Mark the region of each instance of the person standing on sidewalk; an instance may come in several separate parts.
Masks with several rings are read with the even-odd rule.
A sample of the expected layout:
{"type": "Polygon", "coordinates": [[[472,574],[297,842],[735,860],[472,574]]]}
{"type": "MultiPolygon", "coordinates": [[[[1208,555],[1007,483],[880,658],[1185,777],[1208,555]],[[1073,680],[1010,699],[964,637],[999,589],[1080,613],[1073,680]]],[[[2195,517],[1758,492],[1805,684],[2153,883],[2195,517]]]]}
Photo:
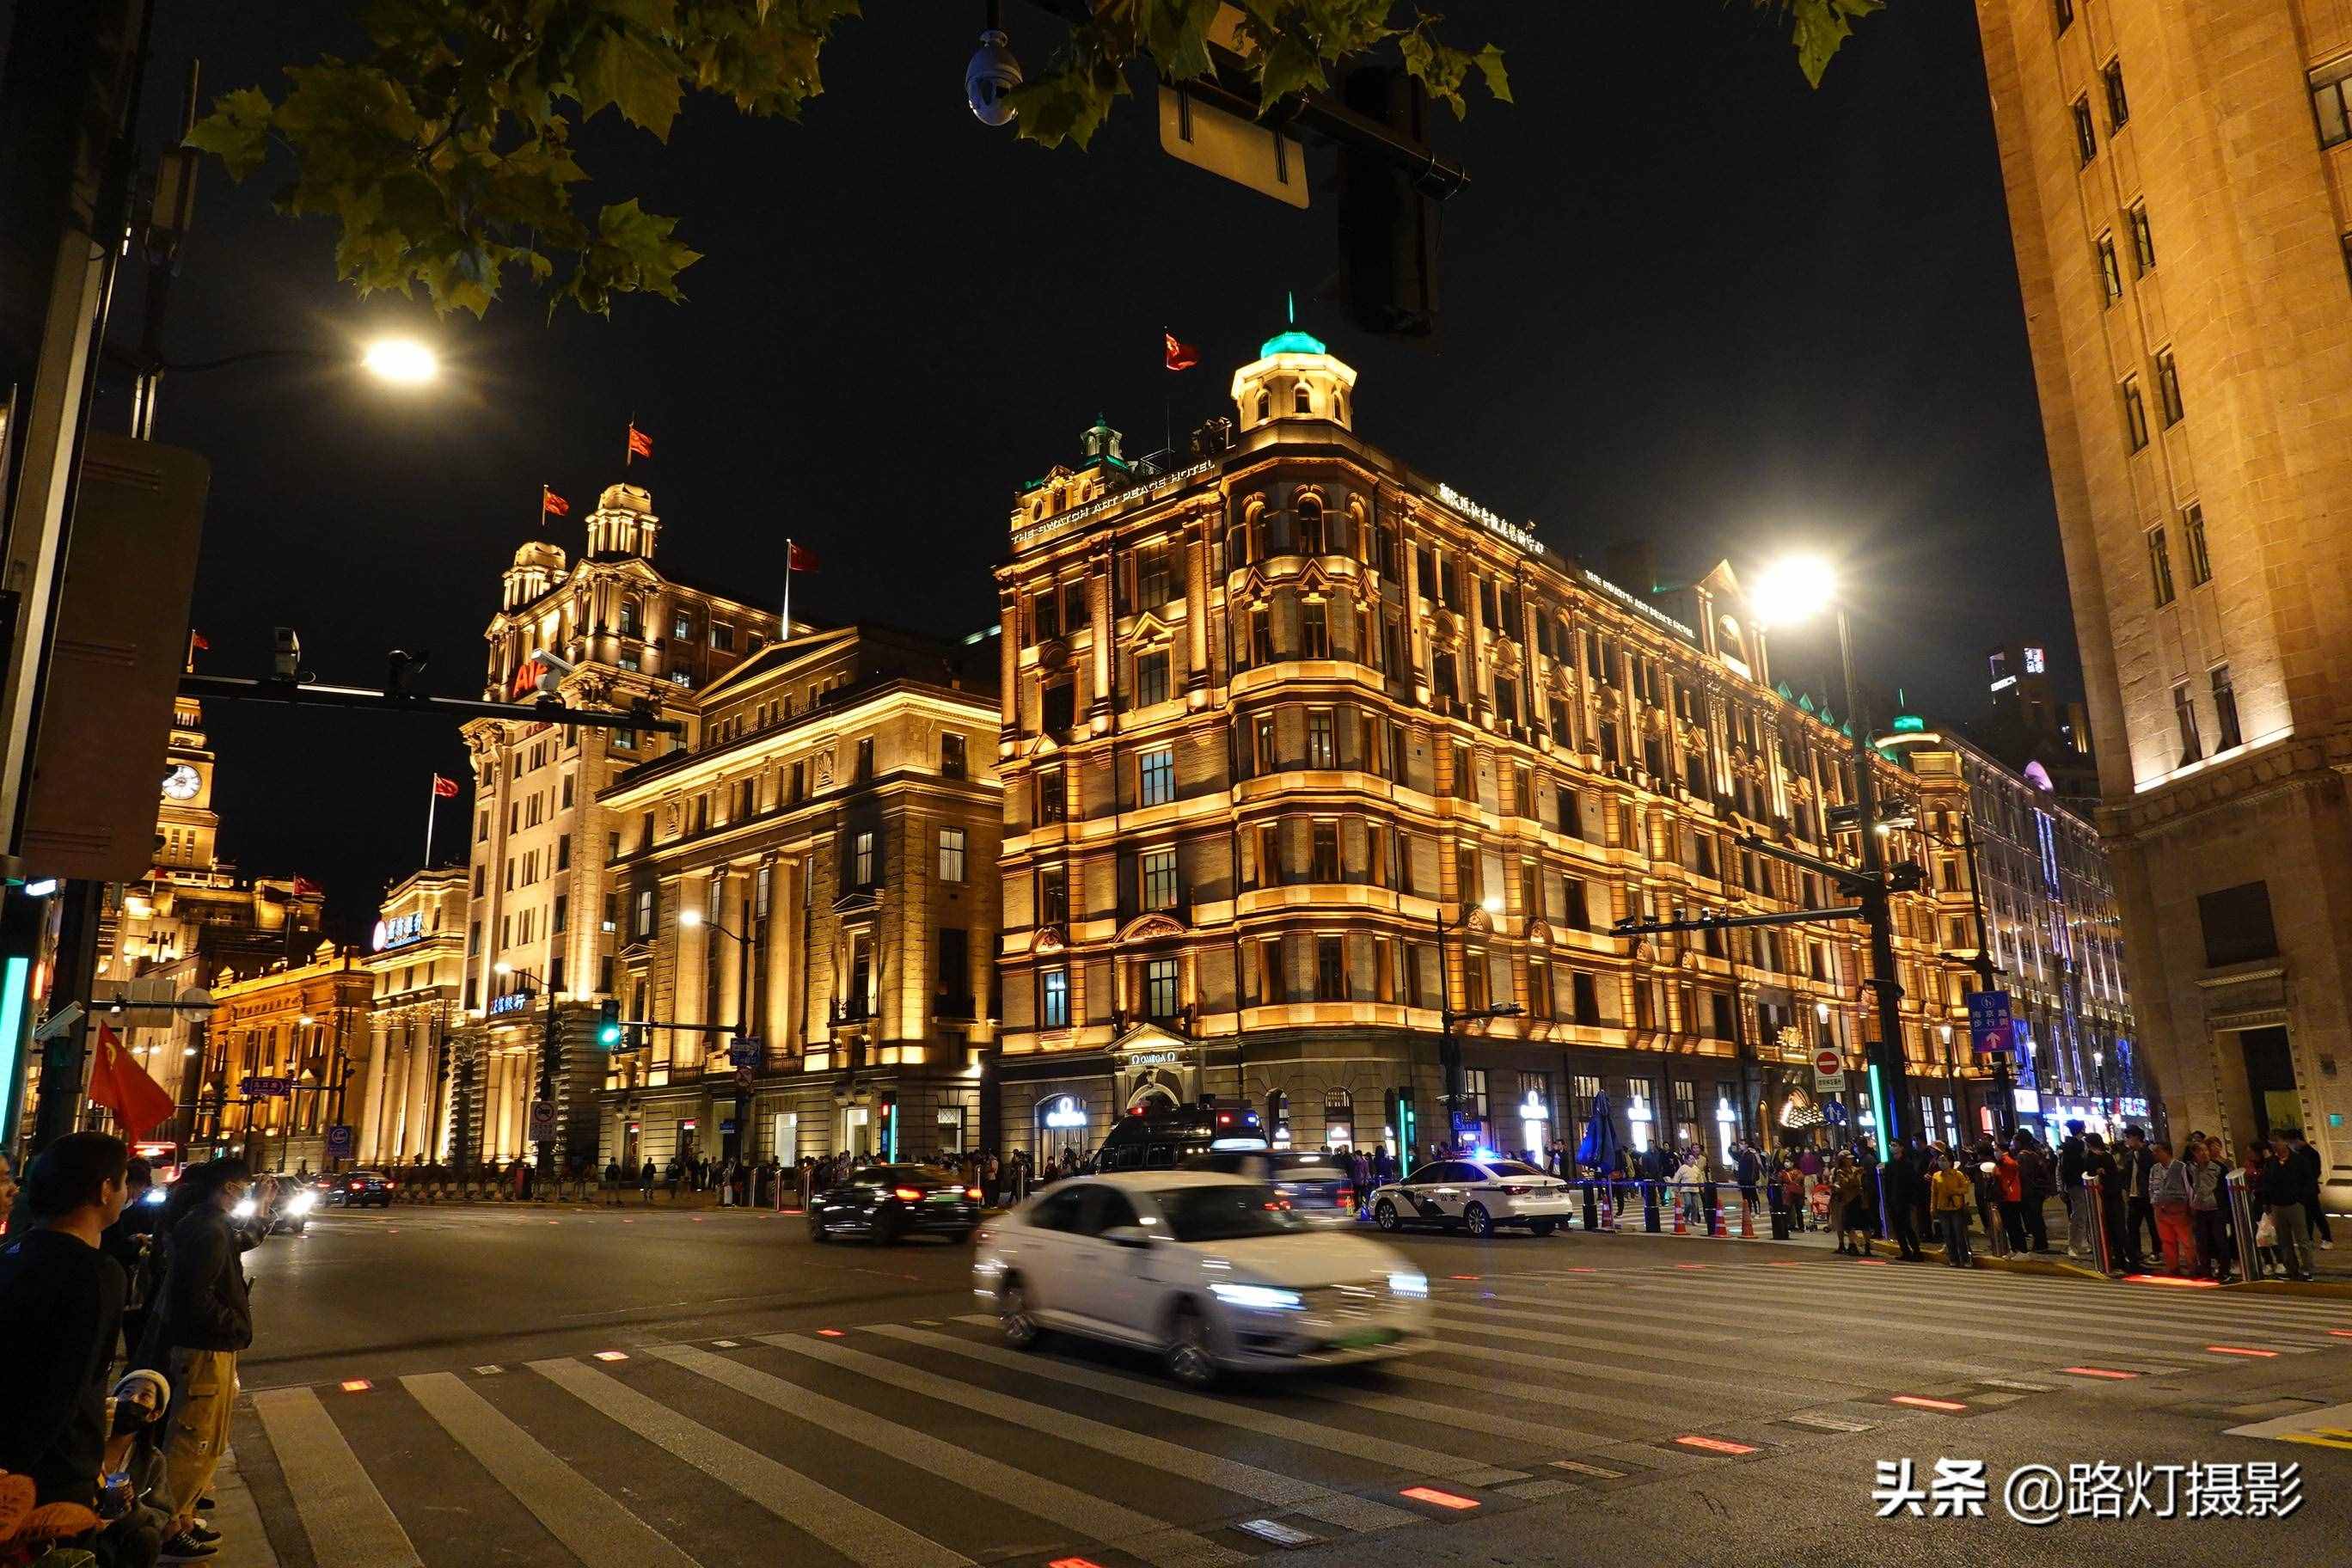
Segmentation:
{"type": "Polygon", "coordinates": [[[1967,1173],[1958,1170],[1952,1163],[1938,1155],[1929,1182],[1932,1213],[1944,1246],[1948,1263],[1956,1268],[1969,1268],[1969,1210],[1975,1194],[1975,1184],[1967,1173]]]}
{"type": "Polygon", "coordinates": [[[2317,1237],[2316,1246],[2321,1249],[2333,1250],[2332,1232],[2320,1194],[2322,1163],[2319,1152],[2308,1141],[2299,1127],[2286,1133],[2290,1159],[2300,1168],[2310,1195],[2305,1205],[2310,1231],[2317,1237]]]}
{"type": "Polygon", "coordinates": [[[2186,1277],[2196,1273],[2197,1255],[2191,1219],[2192,1182],[2189,1165],[2174,1159],[2170,1144],[2159,1142],[2152,1145],[2148,1185],[2152,1214],[2158,1228],[2162,1272],[2168,1276],[2186,1277]]]}
{"type": "Polygon", "coordinates": [[[2226,1164],[2216,1159],[2209,1141],[2192,1140],[2188,1147],[2184,1163],[2188,1180],[2189,1216],[2197,1257],[2197,1272],[2223,1283],[2231,1281],[2230,1251],[2222,1212],[2227,1202],[2226,1164]]]}
{"type": "Polygon", "coordinates": [[[1840,1154],[1831,1178],[1831,1200],[1839,1238],[1838,1252],[1861,1258],[1869,1256],[1871,1224],[1862,1167],[1850,1151],[1840,1154]]]}
{"type": "Polygon", "coordinates": [[[9,1241],[0,1251],[0,1470],[31,1478],[35,1502],[94,1505],[109,1423],[104,1384],[122,1310],[125,1283],[121,1268],[101,1249],[101,1236],[119,1215],[126,1197],[127,1147],[110,1135],[86,1131],[58,1139],[32,1162],[16,1202],[9,1241]]]}
{"type": "Polygon", "coordinates": [[[2000,1219],[2010,1252],[2017,1254],[2027,1250],[2024,1214],[2027,1201],[2022,1166],[2012,1152],[1988,1140],[1986,1149],[1996,1169],[1989,1182],[1999,1205],[2000,1219]]]}
{"type": "Polygon", "coordinates": [[[2126,1207],[2122,1258],[2125,1268],[2136,1272],[2146,1268],[2148,1259],[2140,1244],[2144,1228],[2153,1249],[2157,1242],[2156,1226],[2148,1192],[2148,1178],[2153,1158],[2143,1130],[2135,1125],[2127,1125],[2123,1133],[2124,1144],[2117,1156],[2122,1168],[2126,1207]]]}
{"type": "Polygon", "coordinates": [[[236,1356],[252,1343],[252,1319],[241,1255],[254,1241],[236,1228],[231,1214],[247,1191],[251,1173],[242,1161],[231,1159],[200,1167],[190,1174],[202,1184],[195,1203],[171,1230],[165,1278],[140,1361],[165,1372],[173,1392],[173,1415],[164,1450],[168,1491],[177,1510],[165,1531],[163,1556],[170,1561],[195,1561],[212,1555],[219,1534],[197,1519],[197,1510],[227,1444],[238,1388],[236,1356]]]}
{"type": "Polygon", "coordinates": [[[2095,1194],[2086,1186],[2080,1206],[2089,1212],[2089,1223],[2105,1237],[2108,1272],[2119,1272],[2126,1267],[2123,1258],[2123,1232],[2126,1215],[2122,1168],[2099,1134],[2085,1135],[2084,1158],[2086,1183],[2095,1177],[2097,1184],[2095,1194]]]}
{"type": "Polygon", "coordinates": [[[2294,1160],[2285,1137],[2273,1138],[2259,1180],[2258,1193],[2275,1230],[2278,1258],[2290,1279],[2307,1282],[2313,1279],[2315,1264],[2308,1222],[2308,1207],[2316,1202],[2315,1184],[2309,1180],[2300,1163],[2294,1160]]]}
{"type": "Polygon", "coordinates": [[[2045,1254],[2050,1250],[2046,1223],[2046,1202],[2053,1185],[2053,1165],[2047,1151],[2031,1133],[2021,1129],[2013,1138],[2013,1151],[2020,1171],[2022,1194],[2021,1218],[2032,1253],[2045,1254]]]}
{"type": "Polygon", "coordinates": [[[1916,1136],[1909,1150],[1898,1148],[1883,1171],[1885,1204],[1901,1262],[1926,1261],[1916,1220],[1918,1205],[1927,1194],[1918,1176],[1920,1152],[1916,1136]]]}

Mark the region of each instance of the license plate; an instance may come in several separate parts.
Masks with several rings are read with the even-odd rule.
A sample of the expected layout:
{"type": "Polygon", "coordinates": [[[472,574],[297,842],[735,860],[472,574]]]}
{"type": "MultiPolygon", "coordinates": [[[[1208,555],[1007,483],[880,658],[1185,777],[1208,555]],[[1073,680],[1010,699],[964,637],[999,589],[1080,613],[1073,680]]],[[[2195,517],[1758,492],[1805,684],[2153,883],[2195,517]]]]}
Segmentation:
{"type": "Polygon", "coordinates": [[[945,1191],[929,1194],[925,1201],[931,1204],[950,1205],[959,1201],[960,1194],[945,1191]]]}
{"type": "Polygon", "coordinates": [[[1372,1328],[1351,1332],[1333,1340],[1334,1348],[1345,1350],[1366,1348],[1394,1342],[1400,1336],[1399,1331],[1390,1328],[1372,1328]]]}

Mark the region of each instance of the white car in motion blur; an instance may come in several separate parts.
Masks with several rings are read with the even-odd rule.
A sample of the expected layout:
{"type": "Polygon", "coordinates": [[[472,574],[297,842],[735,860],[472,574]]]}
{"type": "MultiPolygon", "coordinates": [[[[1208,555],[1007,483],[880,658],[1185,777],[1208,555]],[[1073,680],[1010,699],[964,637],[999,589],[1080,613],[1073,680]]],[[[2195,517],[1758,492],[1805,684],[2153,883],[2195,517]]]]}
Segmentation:
{"type": "Polygon", "coordinates": [[[1523,1226],[1538,1236],[1549,1236],[1567,1221],[1576,1207],[1576,1191],[1568,1183],[1522,1161],[1489,1157],[1433,1161],[1419,1167],[1399,1181],[1376,1187],[1370,1198],[1372,1217],[1381,1230],[1394,1232],[1414,1225],[1458,1228],[1483,1239],[1499,1226],[1523,1226]]]}
{"type": "Polygon", "coordinates": [[[1064,1180],[1046,1188],[982,1230],[975,1244],[974,1289],[994,1309],[1007,1343],[1024,1349],[1049,1329],[1151,1350],[1174,1379],[1204,1386],[1224,1370],[1327,1366],[1410,1353],[1427,1343],[1430,1327],[1427,1279],[1399,1254],[1363,1237],[1307,1226],[1266,1184],[1214,1173],[1164,1171],[1064,1180]]]}

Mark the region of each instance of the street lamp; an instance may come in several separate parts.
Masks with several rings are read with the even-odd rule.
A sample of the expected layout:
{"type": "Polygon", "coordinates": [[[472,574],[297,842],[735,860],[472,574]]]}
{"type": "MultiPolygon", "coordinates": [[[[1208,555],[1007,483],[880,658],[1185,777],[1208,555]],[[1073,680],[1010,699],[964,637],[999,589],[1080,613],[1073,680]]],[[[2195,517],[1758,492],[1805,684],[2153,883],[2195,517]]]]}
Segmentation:
{"type": "Polygon", "coordinates": [[[261,362],[293,362],[346,367],[353,364],[375,379],[393,386],[409,390],[437,382],[441,371],[439,356],[429,345],[412,338],[394,336],[372,340],[360,351],[355,363],[350,352],[287,346],[249,349],[207,360],[186,362],[166,360],[148,347],[120,357],[136,371],[131,409],[131,434],[139,439],[152,439],[161,382],[164,374],[189,374],[261,362]]]}
{"type": "Polygon", "coordinates": [[[1801,624],[1828,611],[1834,616],[1854,773],[1856,826],[1862,873],[1855,885],[1868,933],[1873,977],[1867,982],[1875,994],[1881,1038],[1865,1051],[1882,1114],[1877,1131],[1884,1149],[1900,1145],[1903,1113],[1908,1096],[1900,1011],[1901,986],[1895,964],[1888,876],[1885,868],[1869,729],[1857,677],[1847,607],[1833,568],[1820,555],[1797,555],[1775,563],[1759,576],[1749,601],[1758,619],[1769,626],[1801,624]]]}
{"type": "Polygon", "coordinates": [[[556,1058],[560,1047],[560,1024],[553,1003],[560,994],[534,973],[501,960],[492,963],[492,973],[499,977],[516,976],[537,984],[541,1000],[542,1033],[538,1076],[537,1102],[548,1106],[551,1112],[551,1136],[535,1140],[540,1177],[552,1181],[558,1177],[551,1120],[555,1106],[556,1058]]]}
{"type": "Polygon", "coordinates": [[[405,386],[420,385],[437,380],[440,369],[438,356],[426,345],[415,340],[404,338],[384,338],[371,342],[362,355],[361,366],[377,378],[392,384],[405,386]]]}
{"type": "Polygon", "coordinates": [[[2103,1048],[2094,1048],[2093,1055],[2095,1071],[2094,1087],[2094,1097],[2099,1107],[2099,1114],[2103,1125],[2110,1120],[2106,1100],[2103,1048]]]}
{"type": "Polygon", "coordinates": [[[732,1142],[722,1142],[722,1158],[731,1158],[749,1150],[748,1131],[752,1098],[741,1074],[745,1065],[733,1062],[733,1048],[746,1043],[746,1015],[751,986],[751,943],[748,939],[690,905],[678,910],[677,921],[681,927],[688,930],[705,927],[735,940],[739,946],[739,982],[735,1025],[730,1048],[730,1068],[735,1068],[734,1118],[735,1132],[728,1136],[732,1142]]]}
{"type": "MultiPolygon", "coordinates": [[[[1474,912],[1467,909],[1451,923],[1445,919],[1442,904],[1432,913],[1437,939],[1441,984],[1441,1066],[1444,1081],[1444,1099],[1450,1147],[1460,1148],[1459,1110],[1464,1099],[1464,1065],[1454,1026],[1458,1023],[1519,1016],[1525,1009],[1517,1004],[1505,1004],[1456,1012],[1452,1005],[1446,954],[1446,933],[1466,929],[1474,912]]],[[[1501,913],[1505,904],[1499,896],[1488,895],[1477,908],[1490,917],[1501,913]]]]}

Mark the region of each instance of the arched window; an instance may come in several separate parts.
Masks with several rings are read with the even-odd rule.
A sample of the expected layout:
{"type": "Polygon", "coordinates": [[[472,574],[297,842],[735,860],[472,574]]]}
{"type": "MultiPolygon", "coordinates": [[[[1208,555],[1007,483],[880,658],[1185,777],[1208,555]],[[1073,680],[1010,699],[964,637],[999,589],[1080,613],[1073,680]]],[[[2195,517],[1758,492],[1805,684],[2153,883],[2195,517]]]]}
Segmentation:
{"type": "Polygon", "coordinates": [[[1345,396],[1344,393],[1335,392],[1333,395],[1333,416],[1335,419],[1344,423],[1347,418],[1345,396]]]}
{"type": "Polygon", "coordinates": [[[1321,555],[1327,552],[1323,504],[1317,497],[1307,495],[1297,498],[1295,508],[1297,529],[1297,548],[1300,553],[1321,555]]]}
{"type": "Polygon", "coordinates": [[[1303,383],[1295,387],[1294,397],[1294,412],[1302,415],[1311,412],[1309,389],[1303,383]]]}
{"type": "Polygon", "coordinates": [[[1256,405],[1256,417],[1260,422],[1270,418],[1271,401],[1269,393],[1261,390],[1256,405]]]}
{"type": "Polygon", "coordinates": [[[640,636],[638,604],[633,599],[624,599],[620,606],[619,635],[625,637],[636,637],[640,636]]]}

